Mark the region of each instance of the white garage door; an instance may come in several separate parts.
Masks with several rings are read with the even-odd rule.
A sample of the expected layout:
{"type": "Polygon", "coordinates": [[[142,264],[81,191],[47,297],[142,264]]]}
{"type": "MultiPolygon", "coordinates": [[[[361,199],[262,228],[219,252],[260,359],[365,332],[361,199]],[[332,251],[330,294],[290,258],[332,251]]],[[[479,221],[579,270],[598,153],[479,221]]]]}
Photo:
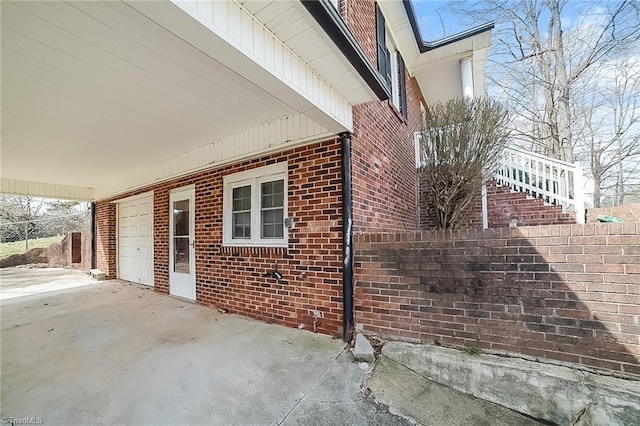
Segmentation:
{"type": "Polygon", "coordinates": [[[125,280],[153,286],[153,194],[151,193],[118,204],[118,263],[119,278],[125,280]]]}

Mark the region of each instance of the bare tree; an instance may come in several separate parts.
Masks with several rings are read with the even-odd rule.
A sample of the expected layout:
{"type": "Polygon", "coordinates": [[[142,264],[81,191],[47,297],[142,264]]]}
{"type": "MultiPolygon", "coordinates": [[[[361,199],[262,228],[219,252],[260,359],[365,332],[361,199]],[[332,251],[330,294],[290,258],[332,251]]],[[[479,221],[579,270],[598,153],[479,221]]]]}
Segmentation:
{"type": "Polygon", "coordinates": [[[484,98],[472,99],[453,99],[444,104],[440,103],[434,105],[425,113],[421,142],[421,163],[427,201],[436,216],[437,226],[442,229],[456,228],[465,212],[466,207],[479,192],[484,181],[491,176],[509,136],[507,128],[508,115],[503,106],[496,101],[484,98]]]}
{"type": "Polygon", "coordinates": [[[608,62],[591,71],[589,77],[575,94],[574,115],[581,118],[576,121],[575,131],[577,139],[582,142],[576,146],[576,156],[589,165],[587,174],[593,181],[593,197],[594,207],[600,207],[604,196],[610,199],[610,204],[616,205],[624,203],[625,195],[633,190],[639,182],[640,162],[640,57],[633,57],[608,62]]]}
{"type": "Polygon", "coordinates": [[[50,200],[24,196],[16,196],[0,195],[0,242],[25,241],[25,251],[28,251],[29,239],[67,234],[73,231],[84,231],[89,229],[90,223],[90,218],[87,206],[82,203],[75,201],[50,200]]]}
{"type": "Polygon", "coordinates": [[[31,197],[9,196],[2,195],[0,198],[0,219],[2,226],[2,241],[16,241],[24,239],[25,243],[25,251],[28,250],[28,241],[30,236],[36,232],[37,228],[37,220],[41,213],[45,204],[45,199],[35,199],[31,197]]]}
{"type": "Polygon", "coordinates": [[[514,114],[513,131],[515,137],[528,146],[546,155],[570,162],[575,160],[574,147],[576,143],[574,128],[576,119],[572,105],[574,92],[588,70],[608,59],[635,47],[640,37],[639,4],[632,0],[624,0],[616,2],[579,2],[582,14],[575,10],[579,3],[566,0],[523,0],[519,1],[485,0],[469,1],[459,0],[451,6],[454,12],[475,22],[479,20],[495,20],[497,24],[488,75],[497,94],[514,114]],[[569,6],[580,18],[568,31],[563,21],[565,9],[569,6]]]}

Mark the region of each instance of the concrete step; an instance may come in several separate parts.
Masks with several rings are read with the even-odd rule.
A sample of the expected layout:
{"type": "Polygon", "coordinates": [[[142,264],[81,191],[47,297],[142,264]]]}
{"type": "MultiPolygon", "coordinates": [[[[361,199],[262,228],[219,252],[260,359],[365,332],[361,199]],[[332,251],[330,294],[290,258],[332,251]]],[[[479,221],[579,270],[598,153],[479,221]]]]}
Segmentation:
{"type": "Polygon", "coordinates": [[[377,402],[387,405],[392,413],[396,413],[411,420],[417,424],[424,425],[453,425],[532,426],[541,424],[536,421],[507,408],[458,391],[428,379],[386,356],[381,355],[376,363],[375,369],[364,385],[366,392],[371,392],[370,396],[377,402]]]}

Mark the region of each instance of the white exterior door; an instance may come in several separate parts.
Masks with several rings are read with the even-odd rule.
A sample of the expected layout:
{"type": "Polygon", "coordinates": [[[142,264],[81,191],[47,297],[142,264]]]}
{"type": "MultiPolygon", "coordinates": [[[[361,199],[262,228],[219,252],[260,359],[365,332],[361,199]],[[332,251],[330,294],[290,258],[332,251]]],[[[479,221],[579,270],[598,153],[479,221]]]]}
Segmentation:
{"type": "Polygon", "coordinates": [[[193,300],[196,300],[195,275],[195,224],[194,219],[195,191],[193,187],[174,191],[170,195],[170,208],[169,215],[170,219],[169,248],[169,276],[170,294],[193,300]]]}
{"type": "Polygon", "coordinates": [[[131,200],[122,201],[118,205],[118,275],[120,279],[152,286],[154,285],[153,272],[153,194],[149,193],[131,200]]]}

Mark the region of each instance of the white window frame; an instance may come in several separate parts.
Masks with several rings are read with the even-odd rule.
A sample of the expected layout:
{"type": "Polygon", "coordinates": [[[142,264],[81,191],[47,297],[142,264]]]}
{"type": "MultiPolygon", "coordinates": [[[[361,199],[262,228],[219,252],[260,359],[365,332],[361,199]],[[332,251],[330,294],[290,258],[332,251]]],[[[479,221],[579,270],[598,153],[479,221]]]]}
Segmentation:
{"type": "Polygon", "coordinates": [[[400,103],[399,73],[398,64],[398,50],[396,46],[390,33],[387,27],[386,32],[386,43],[390,58],[391,78],[391,99],[392,103],[399,112],[401,108],[400,103]]]}
{"type": "Polygon", "coordinates": [[[229,175],[223,177],[223,246],[249,246],[272,247],[288,247],[288,229],[283,225],[283,238],[279,239],[270,238],[266,239],[261,238],[261,200],[260,187],[261,183],[278,180],[284,180],[283,218],[288,217],[288,162],[282,162],[229,175]],[[251,186],[251,239],[234,239],[232,227],[233,189],[241,186],[251,186]]]}

